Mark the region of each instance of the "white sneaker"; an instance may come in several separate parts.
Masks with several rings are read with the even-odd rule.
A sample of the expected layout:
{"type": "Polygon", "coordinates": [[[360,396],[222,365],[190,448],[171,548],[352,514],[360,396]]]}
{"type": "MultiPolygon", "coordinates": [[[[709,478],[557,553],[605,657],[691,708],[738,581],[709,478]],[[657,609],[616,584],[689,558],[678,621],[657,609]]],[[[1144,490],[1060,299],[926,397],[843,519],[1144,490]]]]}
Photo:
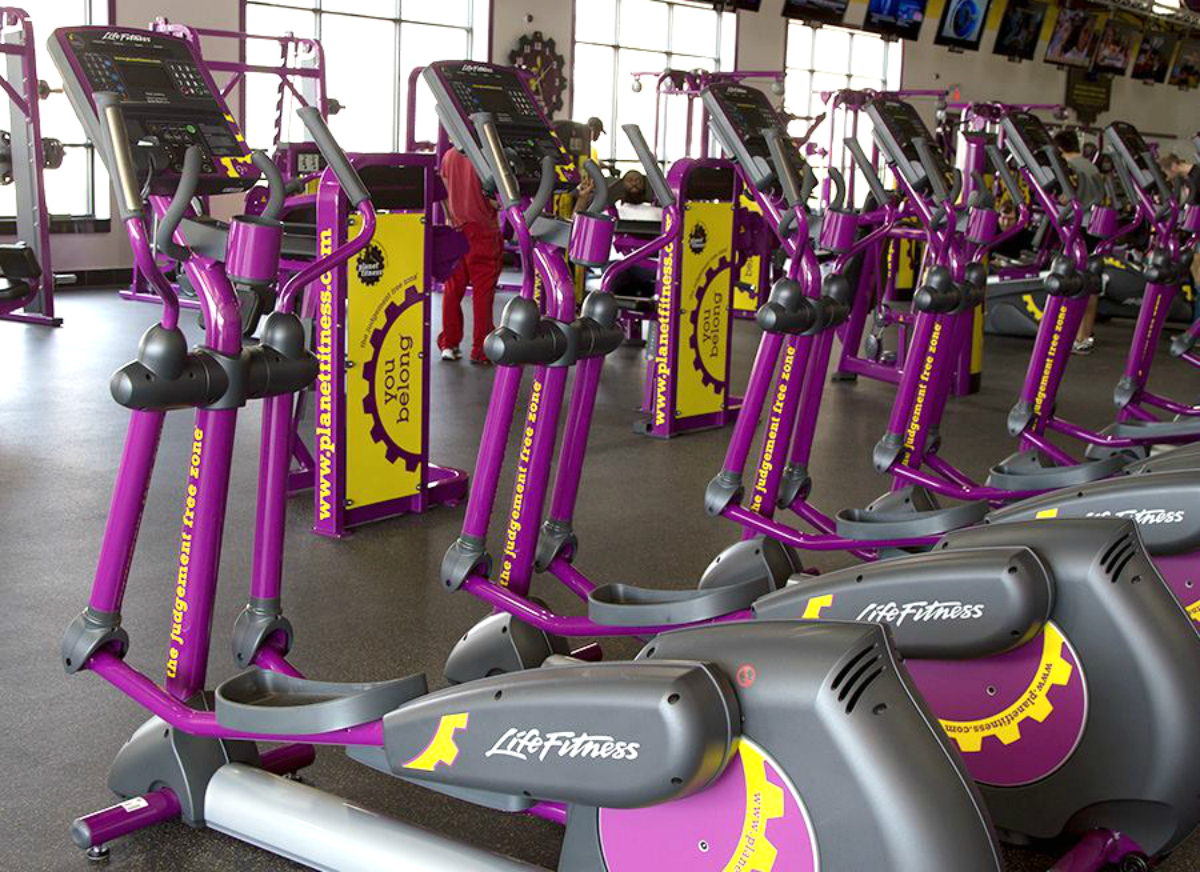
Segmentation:
{"type": "Polygon", "coordinates": [[[462,356],[461,351],[456,347],[451,348],[446,348],[441,350],[441,360],[446,361],[455,361],[460,360],[462,356]]]}

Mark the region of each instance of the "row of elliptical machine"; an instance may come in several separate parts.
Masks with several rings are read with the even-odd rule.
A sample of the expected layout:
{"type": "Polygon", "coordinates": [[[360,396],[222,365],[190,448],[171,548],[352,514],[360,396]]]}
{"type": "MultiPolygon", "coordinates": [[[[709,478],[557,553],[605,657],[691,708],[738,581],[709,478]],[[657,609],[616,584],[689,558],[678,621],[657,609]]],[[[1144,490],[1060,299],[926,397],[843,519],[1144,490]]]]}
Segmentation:
{"type": "MultiPolygon", "coordinates": [[[[527,291],[511,303],[485,349],[498,367],[463,533],[445,555],[442,579],[448,589],[469,591],[498,610],[466,633],[449,658],[447,676],[461,681],[597,656],[595,647],[569,657],[568,636],[658,635],[643,652],[675,657],[698,623],[737,639],[781,618],[886,623],[932,710],[978,783],[1002,835],[1023,842],[1073,835],[1081,840],[1055,869],[1098,870],[1110,861],[1135,870],[1187,837],[1200,817],[1195,788],[1200,772],[1189,753],[1188,728],[1200,714],[1200,639],[1147,557],[1133,522],[1116,518],[998,524],[939,537],[914,537],[933,549],[814,579],[799,573],[795,554],[774,539],[756,537],[731,546],[715,559],[698,590],[661,590],[626,584],[596,585],[574,567],[579,542],[570,524],[591,414],[615,309],[602,286],[575,313],[562,248],[563,228],[552,229],[527,197],[558,151],[534,111],[517,118],[491,96],[510,86],[507,71],[478,64],[437,63],[426,72],[450,136],[496,184],[523,246],[527,291]],[[497,559],[488,551],[488,530],[525,367],[533,370],[532,390],[518,433],[513,497],[497,559]],[[543,568],[586,603],[587,616],[560,615],[529,595],[534,572],[543,568]],[[560,443],[556,436],[569,368],[576,375],[560,443]],[[535,272],[550,301],[547,314],[538,313],[531,300],[535,272]],[[548,513],[545,503],[557,448],[558,469],[548,513]],[[1155,742],[1145,742],[1145,723],[1154,723],[1155,742]]],[[[721,84],[704,93],[712,123],[790,258],[790,284],[779,286],[760,318],[776,327],[759,351],[761,360],[778,352],[783,339],[808,339],[836,320],[841,304],[834,293],[824,297],[801,198],[804,159],[787,143],[782,122],[760,90],[721,84]],[[786,192],[791,205],[782,206],[776,185],[786,192]]],[[[881,674],[875,652],[865,652],[836,679],[846,705],[881,674]]],[[[570,252],[594,260],[605,244],[604,215],[577,217],[570,252]]],[[[655,164],[635,128],[626,128],[664,208],[673,206],[655,164]]],[[[737,672],[740,685],[756,688],[766,672],[755,662],[737,672]]],[[[822,851],[822,863],[842,869],[841,850],[822,851]]],[[[818,842],[824,814],[809,804],[818,842]]],[[[800,346],[790,364],[798,367],[812,349],[800,346]]],[[[825,219],[832,228],[850,218],[836,212],[825,219]]]]}
{"type": "MultiPolygon", "coordinates": [[[[369,192],[314,110],[301,110],[303,121],[364,225],[357,239],[323,255],[286,282],[254,348],[245,345],[235,281],[271,281],[278,273],[283,183],[270,161],[249,153],[212,77],[192,44],[171,36],[123,27],[56,30],[50,45],[73,106],[109,170],[134,257],[163,300],[162,317],[144,335],[137,358],[113,379],[113,396],[132,413],[89,605],[68,628],[61,653],[66,670],[95,672],[151,713],[113,762],[108,785],[123,801],[74,822],[72,838],[95,857],[118,837],[172,818],[220,831],[310,866],[328,870],[526,870],[532,866],[378,815],[282,776],[311,763],[314,745],[336,745],[365,765],[490,809],[546,818],[566,825],[559,868],[572,871],[731,868],[790,870],[998,870],[998,849],[978,792],[918,698],[884,628],[867,624],[782,621],[692,628],[649,643],[635,661],[600,663],[561,661],[552,667],[490,677],[431,693],[422,674],[370,684],[305,680],[286,658],[295,633],[280,609],[291,399],[317,375],[295,309],[306,286],[347,261],[371,239],[375,215],[369,192]],[[166,413],[195,409],[164,680],[159,683],[126,662],[130,641],[120,612],[166,413]],[[260,397],[264,404],[251,600],[233,628],[233,653],[241,672],[208,691],[206,676],[234,434],[239,408],[260,397]],[[162,223],[205,307],[205,342],[190,352],[178,325],[178,298],[155,262],[144,225],[143,180],[153,196],[172,196],[162,223]],[[234,218],[223,250],[191,251],[183,225],[193,194],[252,187],[262,172],[272,200],[262,216],[234,218]]],[[[434,65],[441,112],[458,111],[457,143],[469,108],[491,108],[483,142],[497,171],[492,173],[473,140],[468,148],[482,177],[497,180],[528,266],[571,287],[561,250],[531,236],[531,229],[556,230],[534,219],[551,191],[559,149],[524,82],[510,69],[460,62],[434,65]],[[504,157],[513,151],[526,171],[513,178],[504,157]],[[532,182],[540,193],[531,203],[521,191],[532,182]]],[[[614,312],[563,324],[513,322],[533,296],[529,278],[493,349],[549,362],[588,353],[580,337],[608,344],[614,312]]],[[[502,365],[496,379],[500,397],[520,369],[502,365]]]]}
{"type": "MultiPolygon", "coordinates": [[[[949,397],[956,343],[969,341],[971,315],[986,272],[970,255],[997,244],[1018,227],[999,234],[991,194],[982,184],[983,161],[990,161],[1010,193],[1018,186],[994,145],[968,140],[968,151],[980,151],[981,168],[969,181],[974,188],[957,210],[946,162],[928,147],[928,131],[910,104],[882,95],[866,105],[878,141],[906,194],[902,203],[885,193],[855,142],[847,144],[872,186],[877,209],[867,213],[828,211],[821,218],[821,246],[837,254],[828,277],[820,284],[814,243],[800,235],[791,275],[777,283],[758,320],[764,332],[722,469],[709,485],[705,503],[710,513],[732,519],[750,536],[767,536],[799,549],[846,550],[871,560],[891,549],[930,547],[942,533],[982,522],[1101,516],[1135,519],[1157,565],[1180,600],[1200,620],[1193,556],[1200,547],[1200,474],[1193,454],[1180,450],[1129,467],[1125,456],[1060,467],[1037,451],[1023,451],[994,466],[987,486],[979,485],[939,455],[941,418],[949,397]],[[916,295],[911,347],[921,364],[904,371],[886,432],[874,451],[875,469],[892,477],[892,489],[865,509],[844,509],[832,518],[812,504],[813,483],[808,467],[835,329],[846,317],[851,294],[842,273],[852,259],[893,221],[913,214],[926,225],[932,253],[941,252],[916,295]],[[761,420],[766,418],[751,481],[743,485],[744,473],[761,420]],[[789,510],[817,532],[804,532],[774,516],[779,509],[789,510]],[[938,496],[964,501],[941,507],[938,496]],[[1152,481],[1132,473],[1161,472],[1152,481]]],[[[1085,283],[1074,269],[1071,282],[1055,277],[1050,307],[1076,303],[1085,283]]],[[[1024,112],[1022,124],[1009,124],[1006,145],[1018,155],[1031,135],[1023,128],[1041,122],[1024,112]]],[[[727,151],[742,149],[737,122],[715,126],[727,151]]],[[[710,116],[720,117],[723,92],[713,89],[708,97],[710,116]]],[[[741,162],[743,175],[754,182],[748,154],[741,162]]],[[[1022,167],[1028,184],[1038,192],[1037,181],[1022,167]]],[[[805,214],[802,189],[794,200],[805,214]]],[[[1077,255],[1086,266],[1085,248],[1077,255]]],[[[1058,203],[1047,190],[1047,203],[1058,203]]]]}

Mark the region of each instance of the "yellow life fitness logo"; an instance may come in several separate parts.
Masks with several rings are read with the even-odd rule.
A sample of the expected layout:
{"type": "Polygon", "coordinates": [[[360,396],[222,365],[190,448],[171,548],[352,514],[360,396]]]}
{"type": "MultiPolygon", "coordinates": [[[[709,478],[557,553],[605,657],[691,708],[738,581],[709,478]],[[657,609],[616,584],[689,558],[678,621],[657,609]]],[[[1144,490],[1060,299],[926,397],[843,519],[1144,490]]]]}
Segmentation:
{"type": "Polygon", "coordinates": [[[427,746],[409,761],[403,764],[403,768],[412,770],[433,772],[439,765],[449,768],[454,764],[460,753],[455,736],[458,730],[467,730],[469,713],[464,712],[442,716],[427,746]]]}

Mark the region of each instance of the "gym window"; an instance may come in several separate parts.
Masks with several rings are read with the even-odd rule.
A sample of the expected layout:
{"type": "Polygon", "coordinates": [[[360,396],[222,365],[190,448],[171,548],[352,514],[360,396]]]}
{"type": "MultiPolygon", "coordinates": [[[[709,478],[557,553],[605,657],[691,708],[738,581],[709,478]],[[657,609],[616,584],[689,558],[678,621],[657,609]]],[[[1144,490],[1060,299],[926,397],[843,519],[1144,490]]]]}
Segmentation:
{"type": "MultiPolygon", "coordinates": [[[[261,35],[281,35],[289,31],[298,37],[317,38],[325,52],[326,94],[344,107],[330,119],[330,127],[348,151],[391,152],[405,150],[408,77],[413,68],[441,59],[487,59],[490,0],[245,0],[245,31],[261,35]]],[[[244,117],[247,140],[253,147],[270,148],[274,130],[278,81],[271,75],[248,76],[244,117]]],[[[432,99],[424,85],[417,86],[416,138],[430,143],[436,139],[437,125],[432,99]]],[[[276,44],[254,39],[247,44],[247,63],[268,64],[278,62],[276,44]]],[[[284,139],[304,139],[291,95],[284,105],[284,139]]]]}
{"type": "MultiPolygon", "coordinates": [[[[617,124],[636,123],[659,155],[683,156],[686,135],[687,100],[682,97],[665,97],[658,142],[652,142],[655,129],[655,77],[643,77],[641,92],[633,92],[633,72],[661,71],[667,67],[681,69],[732,70],[735,61],[736,15],[673,0],[576,0],[572,110],[572,119],[582,122],[594,115],[604,121],[606,133],[594,144],[599,158],[633,166],[637,157],[617,124]]],[[[699,133],[701,112],[697,104],[693,119],[694,137],[699,133]]]]}
{"type": "MultiPolygon", "coordinates": [[[[66,96],[61,93],[62,79],[48,52],[47,45],[52,33],[60,27],[108,23],[108,0],[60,0],[60,2],[24,4],[31,18],[36,49],[35,61],[37,76],[52,90],[39,104],[42,137],[58,139],[67,146],[61,167],[43,172],[48,214],[52,215],[51,226],[54,231],[98,229],[92,221],[109,219],[110,207],[108,180],[66,96]]],[[[0,232],[15,233],[16,193],[13,184],[0,186],[0,232]]],[[[0,128],[7,131],[10,127],[8,98],[5,94],[0,100],[0,128]]],[[[14,85],[20,90],[20,81],[13,81],[14,85]]]]}
{"type": "MultiPolygon", "coordinates": [[[[785,110],[796,117],[789,126],[790,132],[797,137],[807,131],[813,118],[828,110],[820,93],[848,88],[855,89],[896,90],[900,88],[903,42],[886,41],[878,35],[834,26],[812,27],[798,21],[788,21],[785,68],[785,110]]],[[[812,161],[819,175],[824,175],[818,168],[825,165],[838,166],[845,174],[849,169],[850,157],[843,146],[843,139],[852,134],[849,126],[844,130],[835,130],[831,157],[812,161]]],[[[864,117],[859,122],[858,137],[866,154],[871,155],[871,123],[864,117]]],[[[830,148],[829,135],[831,119],[827,118],[813,136],[813,142],[823,148],[830,148]]],[[[865,184],[856,184],[856,198],[861,202],[867,191],[865,184]]],[[[845,120],[849,113],[839,113],[839,119],[845,120]]]]}

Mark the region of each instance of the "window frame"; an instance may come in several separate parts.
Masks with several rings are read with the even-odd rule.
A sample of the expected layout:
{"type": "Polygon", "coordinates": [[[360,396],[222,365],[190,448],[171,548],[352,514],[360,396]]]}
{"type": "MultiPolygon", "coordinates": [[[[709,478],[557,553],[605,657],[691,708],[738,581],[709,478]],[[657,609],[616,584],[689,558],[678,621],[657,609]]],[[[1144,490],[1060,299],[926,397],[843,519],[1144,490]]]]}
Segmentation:
{"type": "MultiPolygon", "coordinates": [[[[47,196],[45,215],[51,233],[107,233],[111,227],[111,214],[100,216],[97,208],[101,203],[110,207],[108,182],[100,183],[102,170],[95,146],[80,132],[81,141],[71,143],[71,149],[82,149],[87,156],[83,176],[87,206],[85,211],[67,213],[55,212],[47,196]]],[[[112,4],[106,0],[74,0],[81,8],[85,26],[108,26],[113,16],[112,4]]],[[[33,28],[33,35],[39,51],[36,57],[38,79],[46,79],[46,65],[57,74],[57,69],[42,52],[50,35],[37,20],[36,4],[27,11],[33,28]]],[[[11,236],[18,233],[15,207],[12,213],[0,212],[0,235],[11,236]]],[[[8,114],[11,110],[11,95],[5,94],[6,105],[0,111],[4,119],[4,127],[8,127],[8,114]]],[[[39,116],[42,138],[57,138],[54,131],[47,132],[39,105],[39,116]]],[[[63,168],[43,171],[43,189],[45,193],[44,173],[61,173],[63,168]]],[[[65,100],[65,94],[52,98],[65,100]]]]}
{"type": "MultiPolygon", "coordinates": [[[[621,84],[619,80],[621,67],[620,55],[622,51],[653,52],[666,54],[668,67],[674,68],[674,57],[694,58],[699,57],[712,61],[716,71],[723,71],[722,54],[726,35],[723,31],[728,20],[733,24],[731,69],[737,69],[737,15],[715,9],[709,10],[687,0],[652,0],[667,6],[666,49],[649,49],[620,44],[621,4],[627,0],[614,0],[613,42],[578,38],[576,24],[578,5],[590,0],[574,0],[572,8],[572,74],[568,117],[575,118],[576,91],[574,84],[579,45],[607,48],[612,52],[612,82],[610,113],[611,126],[615,127],[618,119],[618,104],[621,84]],[[672,51],[674,39],[675,11],[679,6],[690,10],[711,11],[717,16],[714,52],[711,56],[672,51]]],[[[618,158],[618,137],[610,130],[608,154],[598,154],[599,160],[619,163],[629,163],[618,158]]],[[[660,139],[664,140],[668,137],[669,113],[663,113],[660,123],[660,139]]],[[[657,155],[660,142],[651,142],[651,148],[657,155]]],[[[648,139],[652,136],[652,131],[645,131],[648,139]]],[[[642,83],[650,88],[651,82],[642,83]]]]}
{"type": "MultiPolygon", "coordinates": [[[[476,54],[482,49],[485,59],[490,59],[495,0],[467,0],[467,22],[464,26],[403,18],[404,0],[392,0],[394,12],[392,16],[356,12],[343,9],[324,9],[324,0],[240,0],[239,28],[246,33],[250,7],[268,8],[311,14],[313,21],[312,36],[324,49],[327,65],[332,52],[322,38],[325,15],[391,24],[393,28],[391,62],[394,87],[392,111],[392,136],[391,151],[404,152],[406,143],[406,106],[409,70],[403,70],[400,48],[402,43],[402,30],[405,25],[415,25],[461,31],[465,33],[467,46],[465,59],[477,59],[476,54]],[[480,14],[480,6],[486,6],[484,14],[480,14]]],[[[242,130],[246,129],[245,81],[238,88],[238,116],[242,130]]],[[[242,43],[240,61],[245,62],[245,42],[242,43]]]]}

